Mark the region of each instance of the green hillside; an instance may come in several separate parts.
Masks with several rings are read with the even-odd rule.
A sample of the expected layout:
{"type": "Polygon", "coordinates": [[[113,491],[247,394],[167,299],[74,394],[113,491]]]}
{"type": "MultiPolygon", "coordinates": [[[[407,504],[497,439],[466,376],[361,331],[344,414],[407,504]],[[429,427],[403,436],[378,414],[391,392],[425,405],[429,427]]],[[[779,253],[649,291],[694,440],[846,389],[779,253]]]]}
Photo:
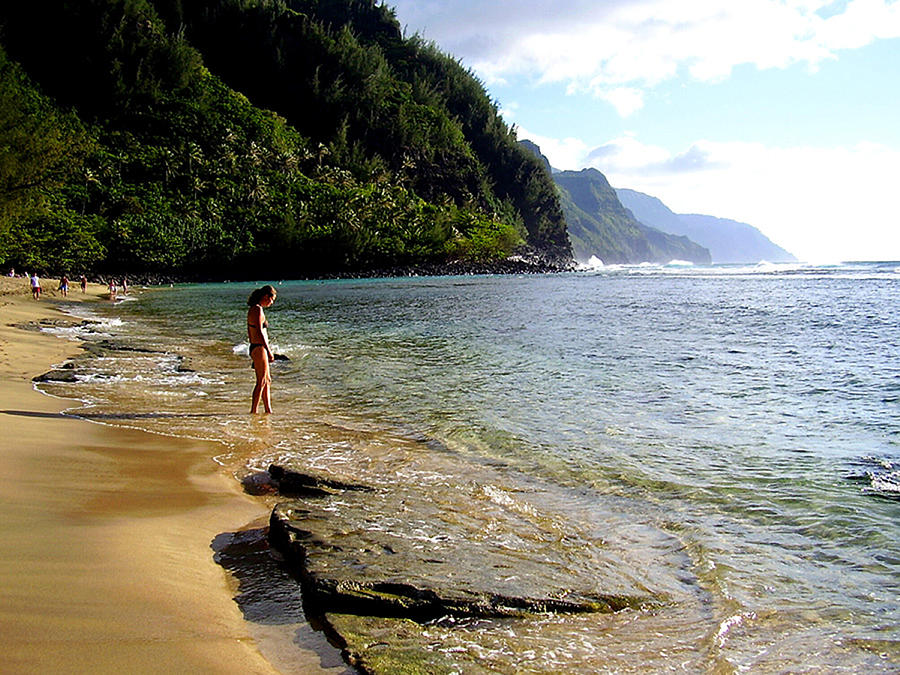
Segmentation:
{"type": "Polygon", "coordinates": [[[594,256],[607,263],[669,262],[673,260],[684,260],[702,264],[710,263],[710,252],[686,237],[668,234],[639,222],[621,203],[603,174],[595,169],[585,169],[581,171],[566,171],[553,174],[560,191],[561,203],[569,225],[569,233],[576,259],[585,261],[594,256]]]}
{"type": "Polygon", "coordinates": [[[240,277],[273,276],[296,277],[450,261],[490,261],[525,251],[549,261],[564,262],[572,257],[565,222],[552,180],[540,161],[518,144],[479,81],[453,58],[415,37],[405,38],[391,9],[369,0],[50,0],[40,3],[4,3],[0,17],[0,265],[49,272],[118,272],[240,277]]]}
{"type": "Polygon", "coordinates": [[[520,145],[536,156],[551,174],[557,186],[575,258],[584,263],[595,257],[607,263],[669,262],[673,260],[684,260],[702,264],[710,263],[710,252],[684,236],[676,236],[638,221],[620,201],[616,191],[612,188],[603,174],[594,168],[577,171],[555,171],[537,145],[530,140],[521,140],[520,145]]]}

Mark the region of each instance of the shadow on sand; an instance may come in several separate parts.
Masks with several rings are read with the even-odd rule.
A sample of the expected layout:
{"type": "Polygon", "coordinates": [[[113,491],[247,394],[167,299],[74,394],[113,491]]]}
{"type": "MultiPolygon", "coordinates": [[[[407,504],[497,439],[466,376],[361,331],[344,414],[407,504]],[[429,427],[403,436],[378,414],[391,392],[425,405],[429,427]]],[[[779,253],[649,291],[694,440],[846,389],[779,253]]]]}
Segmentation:
{"type": "Polygon", "coordinates": [[[215,562],[229,572],[237,583],[237,590],[234,599],[246,620],[257,625],[256,636],[266,657],[277,667],[288,668],[288,672],[297,672],[302,651],[306,666],[312,658],[323,672],[348,674],[356,672],[344,663],[338,648],[329,643],[324,634],[313,625],[305,612],[300,585],[270,553],[266,527],[242,531],[223,533],[216,536],[211,543],[215,562]]]}
{"type": "Polygon", "coordinates": [[[64,412],[56,413],[20,410],[0,410],[0,414],[37,418],[49,418],[99,420],[155,419],[176,418],[220,417],[224,415],[214,413],[162,413],[158,412],[148,413],[68,413],[64,412]]]}

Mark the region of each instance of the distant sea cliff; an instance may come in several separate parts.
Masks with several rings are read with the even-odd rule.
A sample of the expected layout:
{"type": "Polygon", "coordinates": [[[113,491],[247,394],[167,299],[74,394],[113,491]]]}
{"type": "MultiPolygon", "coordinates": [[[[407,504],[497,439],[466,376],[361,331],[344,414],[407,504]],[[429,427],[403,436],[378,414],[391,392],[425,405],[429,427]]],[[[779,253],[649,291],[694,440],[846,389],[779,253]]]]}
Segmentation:
{"type": "Polygon", "coordinates": [[[776,262],[796,262],[795,256],[769,239],[752,225],[724,218],[695,214],[676,214],[657,198],[629,189],[616,189],[616,194],[623,205],[630,210],[639,221],[645,224],[673,234],[685,236],[709,249],[714,263],[756,263],[761,261],[776,262]]]}
{"type": "Polygon", "coordinates": [[[574,257],[577,261],[586,262],[595,257],[608,264],[613,263],[669,262],[673,260],[682,260],[706,265],[712,260],[709,251],[683,236],[672,235],[640,222],[623,206],[604,175],[596,169],[585,169],[581,171],[559,171],[552,168],[549,161],[541,152],[540,147],[527,139],[519,143],[539,158],[555,182],[567,224],[574,257]]]}
{"type": "Polygon", "coordinates": [[[552,175],[558,189],[575,259],[585,263],[593,256],[606,263],[666,262],[681,260],[698,264],[721,263],[792,262],[796,260],[792,254],[772,242],[752,225],[713,216],[675,214],[657,198],[630,189],[614,189],[599,170],[592,168],[575,171],[560,171],[552,167],[537,145],[524,139],[521,144],[537,156],[552,175]]]}

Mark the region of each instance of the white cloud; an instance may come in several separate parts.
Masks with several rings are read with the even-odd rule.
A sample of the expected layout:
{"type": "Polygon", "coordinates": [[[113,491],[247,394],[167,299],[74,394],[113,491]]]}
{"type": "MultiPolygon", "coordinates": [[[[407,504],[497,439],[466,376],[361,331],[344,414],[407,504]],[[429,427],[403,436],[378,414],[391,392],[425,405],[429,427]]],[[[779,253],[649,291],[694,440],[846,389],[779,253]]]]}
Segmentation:
{"type": "Polygon", "coordinates": [[[831,0],[681,0],[617,0],[605,2],[586,0],[520,0],[429,2],[422,0],[400,0],[396,5],[400,22],[434,40],[444,49],[460,57],[489,84],[520,75],[541,83],[564,83],[570,92],[589,92],[612,103],[625,116],[640,108],[640,91],[685,72],[698,81],[716,81],[726,78],[737,65],[751,64],[761,68],[783,68],[795,63],[806,63],[812,68],[841,50],[861,47],[878,39],[900,37],[900,2],[889,0],[849,0],[845,6],[836,8],[831,0]]]}
{"type": "Polygon", "coordinates": [[[605,167],[614,167],[619,170],[630,173],[643,171],[644,167],[661,165],[669,159],[671,155],[668,151],[660,147],[645,144],[637,140],[636,135],[632,133],[623,136],[591,150],[580,161],[579,166],[593,166],[604,171],[609,170],[605,167]]]}
{"type": "Polygon", "coordinates": [[[597,92],[598,97],[607,101],[613,105],[622,118],[629,116],[643,107],[644,102],[643,91],[631,87],[616,87],[611,89],[597,92]]]}
{"type": "Polygon", "coordinates": [[[499,112],[500,114],[508,124],[513,123],[521,106],[518,102],[508,102],[499,112]]]}
{"type": "Polygon", "coordinates": [[[756,143],[698,141],[677,156],[660,147],[644,144],[632,135],[626,135],[585,153],[580,163],[600,169],[614,186],[634,189],[658,197],[676,212],[706,214],[748,222],[799,257],[807,260],[900,259],[900,220],[894,206],[895,177],[900,161],[900,151],[871,143],[831,148],[795,147],[769,147],[756,143]]]}
{"type": "Polygon", "coordinates": [[[557,139],[532,133],[521,128],[517,128],[517,137],[522,140],[531,140],[540,147],[543,155],[547,157],[553,168],[563,170],[577,170],[584,165],[584,158],[589,146],[579,139],[570,137],[562,139],[557,139]]]}
{"type": "MultiPolygon", "coordinates": [[[[900,0],[556,0],[400,0],[395,3],[400,21],[461,59],[489,84],[502,81],[531,84],[535,98],[540,98],[541,84],[560,84],[570,95],[589,94],[612,105],[623,118],[640,110],[650,89],[672,79],[712,82],[724,80],[741,64],[769,70],[805,63],[811,70],[845,50],[861,48],[880,39],[900,38],[900,0]]],[[[875,144],[811,147],[700,140],[666,148],[644,143],[636,133],[625,133],[597,148],[562,132],[537,135],[520,128],[517,136],[534,140],[557,169],[575,169],[592,165],[604,172],[614,185],[636,189],[658,197],[678,212],[697,212],[749,222],[799,257],[817,260],[891,258],[900,259],[900,220],[895,214],[893,178],[900,166],[900,150],[875,144]]],[[[879,128],[859,130],[878,139],[879,128]]],[[[511,106],[503,114],[515,118],[517,111],[511,106]]],[[[556,124],[566,125],[566,114],[559,114],[556,124]]]]}

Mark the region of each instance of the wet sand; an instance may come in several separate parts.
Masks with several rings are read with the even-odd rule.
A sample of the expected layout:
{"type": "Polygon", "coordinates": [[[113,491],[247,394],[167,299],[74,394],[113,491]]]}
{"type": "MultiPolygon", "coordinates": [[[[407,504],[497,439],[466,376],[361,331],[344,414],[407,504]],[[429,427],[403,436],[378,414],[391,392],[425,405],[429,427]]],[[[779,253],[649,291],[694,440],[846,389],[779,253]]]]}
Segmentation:
{"type": "MultiPolygon", "coordinates": [[[[261,655],[249,624],[233,599],[237,582],[214,561],[213,541],[225,533],[263,524],[268,516],[267,506],[245,495],[212,459],[218,446],[100,425],[60,415],[68,403],[34,391],[30,379],[79,350],[75,343],[9,325],[62,315],[54,307],[54,290],[39,302],[32,300],[26,279],[1,278],[0,285],[0,539],[0,647],[4,672],[154,672],[265,673],[279,672],[261,655]]],[[[85,296],[76,285],[68,300],[96,301],[106,292],[104,287],[91,285],[85,296]]]]}

